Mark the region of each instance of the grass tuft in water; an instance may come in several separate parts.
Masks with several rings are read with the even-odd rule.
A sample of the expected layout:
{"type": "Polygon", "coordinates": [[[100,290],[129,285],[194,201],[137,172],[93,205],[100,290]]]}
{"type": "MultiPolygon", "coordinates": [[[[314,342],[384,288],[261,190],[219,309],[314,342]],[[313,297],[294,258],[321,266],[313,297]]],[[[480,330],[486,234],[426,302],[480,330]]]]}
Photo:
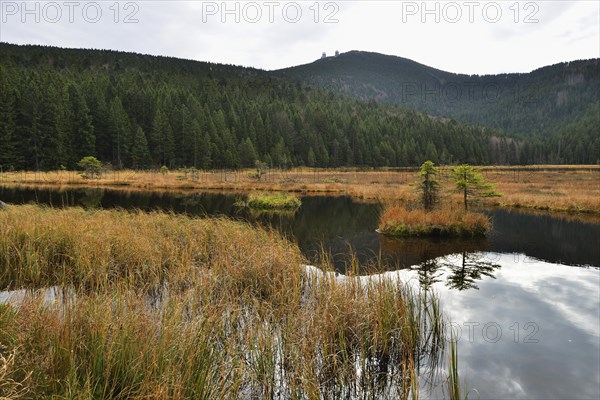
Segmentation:
{"type": "Polygon", "coordinates": [[[243,201],[243,205],[251,209],[260,210],[297,210],[301,205],[301,201],[298,197],[284,193],[269,194],[263,193],[252,193],[244,203],[243,201]]]}

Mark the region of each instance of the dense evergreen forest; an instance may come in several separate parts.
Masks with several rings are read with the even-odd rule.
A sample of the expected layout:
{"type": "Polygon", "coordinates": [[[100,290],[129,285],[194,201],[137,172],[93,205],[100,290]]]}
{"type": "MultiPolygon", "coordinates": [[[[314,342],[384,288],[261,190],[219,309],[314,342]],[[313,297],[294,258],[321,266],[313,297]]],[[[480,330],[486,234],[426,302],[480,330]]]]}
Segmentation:
{"type": "MultiPolygon", "coordinates": [[[[430,116],[393,105],[351,98],[284,79],[266,71],[232,66],[111,51],[62,49],[38,46],[19,46],[0,43],[0,165],[3,170],[20,169],[40,170],[73,169],[82,157],[92,155],[116,168],[157,168],[164,164],[169,167],[222,168],[252,167],[259,160],[276,167],[306,166],[327,167],[352,166],[398,166],[417,165],[428,159],[441,163],[466,162],[474,164],[504,163],[517,164],[548,161],[547,141],[514,140],[495,130],[430,116]]],[[[572,125],[566,124],[556,136],[563,147],[555,162],[596,162],[598,152],[589,157],[590,148],[586,146],[582,158],[567,143],[572,125]]],[[[597,126],[594,112],[590,111],[588,126],[597,126]]]]}
{"type": "Polygon", "coordinates": [[[277,75],[366,100],[372,99],[413,109],[433,115],[452,117],[462,121],[505,130],[509,134],[517,134],[525,137],[537,134],[546,134],[557,126],[575,119],[587,111],[591,104],[600,101],[600,60],[596,59],[567,62],[541,68],[531,72],[493,75],[473,75],[457,74],[435,69],[408,59],[375,53],[352,51],[337,56],[321,59],[309,64],[273,71],[277,75]]]}

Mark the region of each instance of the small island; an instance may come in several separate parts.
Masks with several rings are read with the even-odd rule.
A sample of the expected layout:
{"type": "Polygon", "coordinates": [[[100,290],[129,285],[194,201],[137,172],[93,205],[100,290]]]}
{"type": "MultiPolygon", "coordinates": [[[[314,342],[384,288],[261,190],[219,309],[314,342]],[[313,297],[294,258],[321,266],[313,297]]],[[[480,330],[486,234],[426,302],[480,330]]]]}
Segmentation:
{"type": "Polygon", "coordinates": [[[285,193],[270,194],[264,193],[251,193],[245,201],[243,200],[236,203],[237,206],[250,208],[250,209],[266,211],[294,211],[301,207],[301,200],[296,196],[285,193]]]}
{"type": "Polygon", "coordinates": [[[465,212],[448,208],[429,212],[417,209],[409,210],[405,207],[401,205],[386,207],[380,219],[378,231],[383,234],[396,237],[484,237],[491,227],[491,222],[485,214],[470,212],[465,212]]]}
{"type": "Polygon", "coordinates": [[[418,186],[421,197],[421,203],[420,207],[394,203],[386,205],[380,218],[378,232],[392,237],[429,237],[433,236],[446,237],[484,237],[491,228],[491,222],[487,216],[481,213],[469,211],[468,206],[470,197],[477,196],[487,197],[500,195],[494,190],[493,185],[484,182],[482,174],[475,168],[465,164],[454,168],[452,172],[452,180],[455,185],[455,190],[463,195],[464,208],[454,205],[439,206],[439,183],[436,177],[438,171],[433,162],[427,160],[422,166],[420,172],[420,181],[418,186]]]}

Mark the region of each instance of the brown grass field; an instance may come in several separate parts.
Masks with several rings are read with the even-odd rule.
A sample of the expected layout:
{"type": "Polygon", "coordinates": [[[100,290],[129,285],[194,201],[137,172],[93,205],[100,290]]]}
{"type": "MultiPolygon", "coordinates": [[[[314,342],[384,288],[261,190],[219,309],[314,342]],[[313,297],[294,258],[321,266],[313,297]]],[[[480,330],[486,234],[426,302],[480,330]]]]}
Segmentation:
{"type": "MultiPolygon", "coordinates": [[[[340,282],[330,273],[320,275],[300,266],[306,262],[297,247],[274,232],[223,219],[199,219],[164,213],[149,213],[109,210],[57,209],[29,205],[7,207],[0,212],[0,291],[16,290],[12,301],[0,301],[0,398],[141,399],[387,398],[392,399],[418,399],[418,368],[429,362],[433,372],[443,350],[444,325],[436,296],[418,293],[394,278],[366,282],[351,276],[340,282]]],[[[321,267],[331,271],[324,257],[321,267]]]]}
{"type": "MultiPolygon", "coordinates": [[[[121,189],[187,191],[210,190],[245,191],[259,190],[302,193],[307,195],[342,194],[364,199],[411,201],[418,197],[414,183],[418,180],[417,168],[369,170],[345,169],[314,169],[300,168],[291,170],[271,170],[259,180],[252,177],[254,170],[225,171],[221,170],[192,172],[181,170],[164,173],[145,171],[113,171],[104,173],[100,179],[84,179],[77,171],[33,172],[5,172],[0,174],[0,184],[11,186],[17,185],[67,187],[76,186],[116,188],[121,189]]],[[[563,212],[600,214],[600,165],[585,166],[482,167],[482,171],[487,181],[495,184],[502,197],[481,200],[483,205],[489,205],[563,212]]],[[[459,203],[460,195],[452,193],[452,183],[449,178],[451,167],[441,166],[440,177],[446,201],[459,203]]]]}
{"type": "Polygon", "coordinates": [[[481,213],[465,212],[459,207],[446,207],[428,212],[420,208],[408,209],[403,204],[386,204],[380,218],[379,231],[385,235],[399,237],[418,236],[465,237],[483,237],[491,229],[491,223],[488,217],[481,213]]]}

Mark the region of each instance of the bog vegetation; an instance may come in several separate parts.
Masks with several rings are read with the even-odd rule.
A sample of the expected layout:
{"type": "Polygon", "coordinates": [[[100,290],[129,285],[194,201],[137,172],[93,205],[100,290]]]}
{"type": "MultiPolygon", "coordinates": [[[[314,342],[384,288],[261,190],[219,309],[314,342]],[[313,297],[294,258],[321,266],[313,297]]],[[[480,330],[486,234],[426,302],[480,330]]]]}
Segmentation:
{"type": "Polygon", "coordinates": [[[462,237],[483,236],[488,232],[491,227],[491,223],[488,218],[483,214],[463,211],[459,208],[454,208],[446,207],[430,211],[426,211],[419,208],[410,209],[403,204],[397,204],[393,203],[385,206],[380,218],[379,231],[384,234],[391,236],[405,237],[406,236],[430,236],[453,237],[462,237]]]}
{"type": "Polygon", "coordinates": [[[0,396],[36,398],[111,398],[115,399],[176,398],[210,399],[215,398],[417,398],[418,390],[417,372],[435,367],[442,344],[442,322],[435,297],[420,295],[393,278],[368,281],[350,277],[340,282],[335,275],[300,268],[304,261],[297,247],[273,232],[222,219],[197,219],[169,214],[114,211],[86,211],[74,208],[59,210],[34,206],[10,206],[0,212],[0,287],[13,290],[12,300],[0,303],[0,396]]]}
{"type": "Polygon", "coordinates": [[[301,200],[296,196],[285,193],[274,194],[262,193],[253,193],[248,196],[247,200],[240,202],[239,205],[258,210],[297,210],[301,205],[301,200]]]}
{"type": "Polygon", "coordinates": [[[464,210],[451,203],[439,204],[439,183],[436,177],[440,172],[431,161],[426,161],[421,167],[419,174],[421,179],[418,184],[418,189],[420,193],[420,207],[413,204],[403,204],[396,202],[389,203],[385,206],[380,218],[379,231],[384,234],[392,236],[452,236],[456,237],[475,236],[484,236],[492,226],[488,217],[482,214],[468,211],[469,198],[480,196],[485,197],[500,196],[494,189],[494,185],[485,182],[482,174],[478,169],[468,165],[463,165],[455,167],[451,170],[453,183],[456,191],[460,192],[463,198],[464,210]]]}
{"type": "MultiPolygon", "coordinates": [[[[0,184],[7,186],[68,187],[101,187],[133,190],[174,191],[206,190],[251,191],[257,190],[273,192],[339,195],[347,195],[368,200],[411,202],[418,196],[413,184],[417,169],[413,168],[368,170],[355,168],[331,169],[320,169],[298,168],[290,170],[285,169],[267,169],[262,171],[260,181],[255,170],[207,170],[181,169],[172,171],[166,168],[159,172],[153,171],[109,171],[103,170],[99,178],[85,179],[80,172],[70,171],[31,172],[17,171],[0,173],[0,184]]],[[[520,167],[482,167],[481,172],[486,179],[494,182],[502,196],[472,198],[483,205],[530,209],[577,214],[600,214],[600,189],[599,180],[600,168],[596,166],[546,166],[520,167]]],[[[440,191],[448,201],[455,203],[464,202],[464,194],[458,193],[452,178],[452,166],[439,166],[437,179],[440,191]]]]}

